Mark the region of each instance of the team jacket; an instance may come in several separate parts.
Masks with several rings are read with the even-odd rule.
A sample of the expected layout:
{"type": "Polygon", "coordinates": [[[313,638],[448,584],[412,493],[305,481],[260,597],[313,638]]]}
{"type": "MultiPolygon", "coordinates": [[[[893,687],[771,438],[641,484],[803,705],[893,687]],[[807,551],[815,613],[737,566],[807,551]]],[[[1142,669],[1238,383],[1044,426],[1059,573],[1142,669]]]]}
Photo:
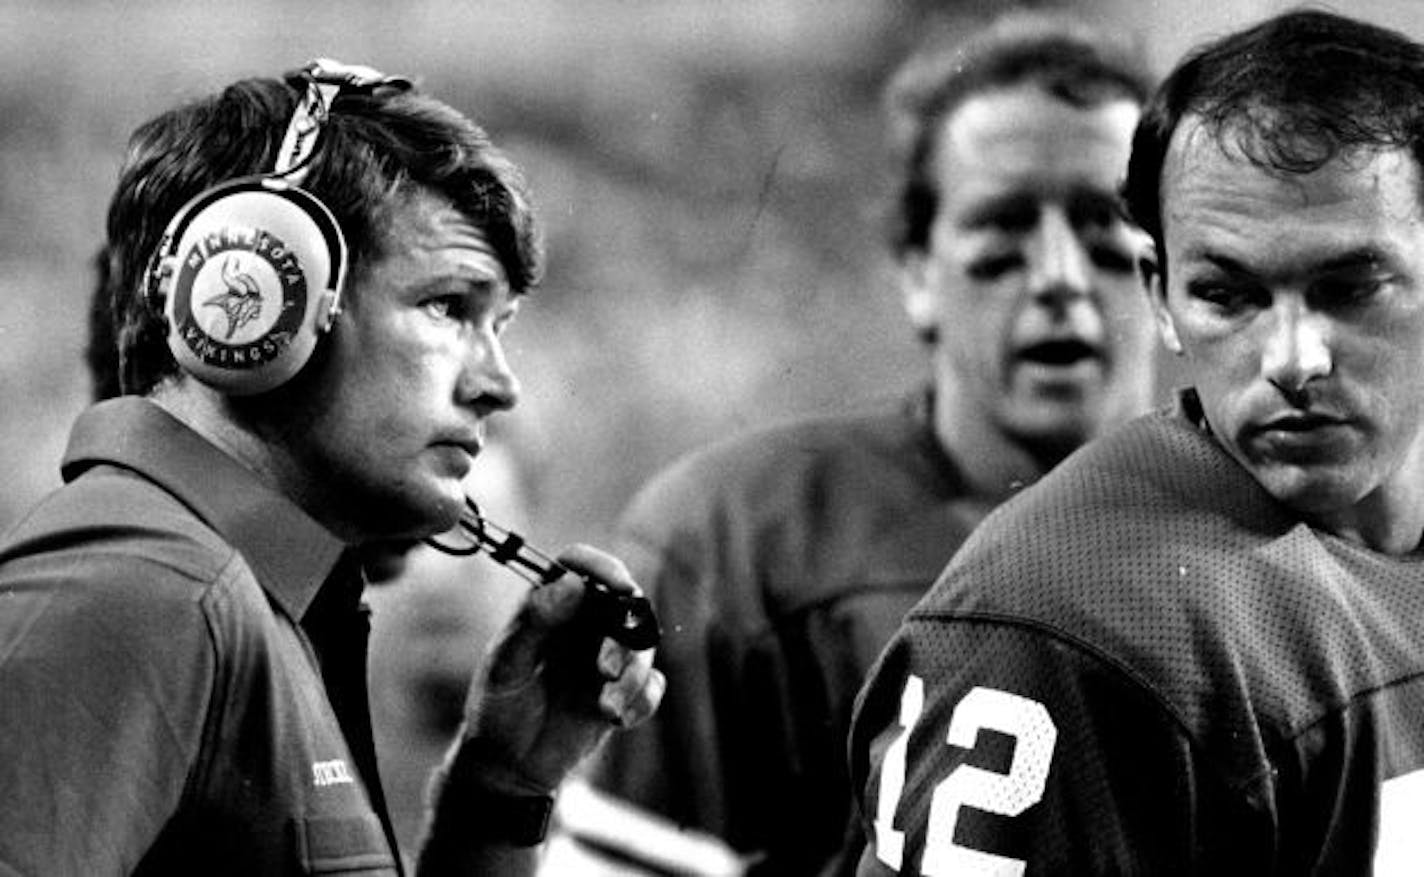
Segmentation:
{"type": "Polygon", "coordinates": [[[858,701],[851,741],[851,770],[868,839],[859,874],[886,874],[1346,874],[1395,873],[1424,864],[1424,557],[1389,557],[1312,528],[1276,502],[1209,436],[1189,394],[1181,411],[1153,414],[1080,451],[1038,484],[987,518],[884,651],[858,701]]]}

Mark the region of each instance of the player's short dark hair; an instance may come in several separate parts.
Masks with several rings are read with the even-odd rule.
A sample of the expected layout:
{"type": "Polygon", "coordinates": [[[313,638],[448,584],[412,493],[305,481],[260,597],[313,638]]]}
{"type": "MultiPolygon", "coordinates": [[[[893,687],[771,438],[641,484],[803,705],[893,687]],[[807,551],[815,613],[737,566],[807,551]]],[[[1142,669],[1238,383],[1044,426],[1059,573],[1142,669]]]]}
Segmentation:
{"type": "Polygon", "coordinates": [[[950,47],[936,40],[912,54],[891,79],[885,93],[897,182],[894,205],[889,216],[889,240],[895,254],[927,249],[940,198],[934,165],[944,122],[964,101],[987,90],[1030,84],[1071,105],[1086,108],[1126,98],[1142,105],[1151,91],[1152,77],[1140,47],[1097,29],[1080,20],[1050,13],[1019,11],[998,18],[988,26],[950,47]]]}
{"type": "MultiPolygon", "coordinates": [[[[320,198],[333,213],[345,234],[350,254],[349,279],[381,256],[389,210],[403,192],[422,186],[446,198],[488,238],[516,294],[532,289],[542,272],[542,244],[524,180],[516,167],[468,117],[420,90],[379,89],[340,95],[333,105],[303,188],[320,198]]],[[[244,79],[215,94],[162,113],[134,131],[109,209],[107,226],[108,278],[123,392],[143,394],[179,368],[166,347],[164,317],[146,299],[141,287],[144,272],[168,223],[184,204],[205,189],[229,179],[269,171],[304,84],[290,77],[244,79]]]]}
{"type": "Polygon", "coordinates": [[[1281,174],[1302,174],[1316,170],[1341,153],[1361,149],[1409,149],[1424,168],[1424,47],[1398,32],[1319,10],[1293,10],[1207,44],[1188,55],[1163,81],[1136,128],[1123,197],[1133,218],[1157,243],[1159,265],[1166,270],[1160,197],[1163,165],[1172,136],[1187,116],[1193,117],[1217,142],[1253,165],[1281,174]]]}

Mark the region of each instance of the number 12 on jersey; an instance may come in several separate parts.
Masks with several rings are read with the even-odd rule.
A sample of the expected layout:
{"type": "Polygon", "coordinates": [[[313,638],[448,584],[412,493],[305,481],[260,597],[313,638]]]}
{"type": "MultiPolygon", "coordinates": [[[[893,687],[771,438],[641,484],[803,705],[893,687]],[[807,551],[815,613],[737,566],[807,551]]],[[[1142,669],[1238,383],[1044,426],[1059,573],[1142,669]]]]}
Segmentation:
{"type": "MultiPolygon", "coordinates": [[[[1057,740],[1057,729],[1046,707],[1034,700],[992,688],[976,687],[966,693],[953,709],[945,744],[973,750],[980,730],[993,730],[1014,739],[1013,754],[1008,773],[998,773],[967,764],[958,765],[936,785],[932,795],[920,872],[925,875],[994,875],[998,877],[1022,876],[1027,862],[956,844],[954,836],[961,807],[969,807],[1008,817],[1018,816],[1042,798],[1057,740]]],[[[881,766],[874,827],[877,857],[898,872],[903,866],[904,832],[894,827],[894,817],[904,790],[910,733],[920,719],[924,706],[924,682],[919,676],[910,675],[902,692],[898,723],[900,731],[885,751],[881,766]]]]}

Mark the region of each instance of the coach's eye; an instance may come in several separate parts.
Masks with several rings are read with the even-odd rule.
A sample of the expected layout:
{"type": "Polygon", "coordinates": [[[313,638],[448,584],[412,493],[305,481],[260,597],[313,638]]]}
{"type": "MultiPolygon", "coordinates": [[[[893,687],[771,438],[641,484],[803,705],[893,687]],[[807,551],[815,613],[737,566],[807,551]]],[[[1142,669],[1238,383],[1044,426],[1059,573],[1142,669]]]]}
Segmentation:
{"type": "Polygon", "coordinates": [[[441,295],[425,300],[421,305],[436,318],[458,320],[463,319],[465,312],[465,300],[462,295],[441,295]]]}

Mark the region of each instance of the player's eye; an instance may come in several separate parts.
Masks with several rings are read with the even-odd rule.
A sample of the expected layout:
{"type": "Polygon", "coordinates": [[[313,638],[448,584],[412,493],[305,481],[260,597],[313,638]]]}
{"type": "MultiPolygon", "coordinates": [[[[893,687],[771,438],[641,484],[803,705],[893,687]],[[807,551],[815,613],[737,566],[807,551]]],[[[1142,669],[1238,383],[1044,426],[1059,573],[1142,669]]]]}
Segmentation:
{"type": "Polygon", "coordinates": [[[1381,272],[1369,272],[1337,275],[1325,278],[1315,283],[1310,291],[1310,298],[1316,306],[1324,309],[1345,308],[1363,304],[1388,292],[1396,284],[1396,278],[1381,272]]]}
{"type": "Polygon", "coordinates": [[[1186,289],[1188,295],[1205,303],[1222,313],[1237,313],[1251,308],[1267,305],[1269,296],[1265,291],[1253,285],[1223,280],[1201,280],[1188,283],[1186,289]]]}

